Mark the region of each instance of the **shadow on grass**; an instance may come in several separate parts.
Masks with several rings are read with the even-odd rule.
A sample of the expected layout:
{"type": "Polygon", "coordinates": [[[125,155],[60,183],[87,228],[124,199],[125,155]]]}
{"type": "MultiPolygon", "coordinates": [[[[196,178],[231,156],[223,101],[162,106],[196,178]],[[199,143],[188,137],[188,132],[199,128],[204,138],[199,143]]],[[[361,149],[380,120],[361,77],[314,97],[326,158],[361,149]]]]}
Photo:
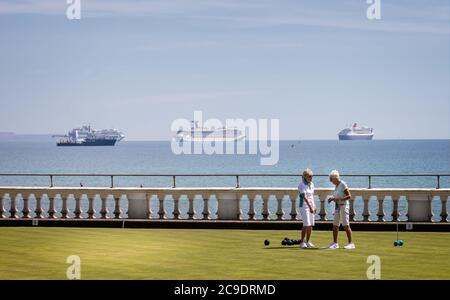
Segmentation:
{"type": "Polygon", "coordinates": [[[319,248],[308,248],[302,249],[299,247],[289,247],[283,246],[280,246],[276,247],[265,247],[261,249],[268,250],[276,250],[281,249],[298,250],[304,250],[308,251],[313,250],[322,250],[319,248]]]}

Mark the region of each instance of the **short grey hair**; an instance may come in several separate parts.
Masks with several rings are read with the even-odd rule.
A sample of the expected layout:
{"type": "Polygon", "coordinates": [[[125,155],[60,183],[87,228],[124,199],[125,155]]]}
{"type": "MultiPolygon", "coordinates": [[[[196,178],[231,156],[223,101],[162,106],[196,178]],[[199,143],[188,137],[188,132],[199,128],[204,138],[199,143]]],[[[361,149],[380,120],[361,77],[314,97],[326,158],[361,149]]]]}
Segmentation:
{"type": "Polygon", "coordinates": [[[332,170],[329,175],[329,177],[330,179],[335,178],[338,180],[340,180],[340,175],[338,171],[336,170],[332,170]]]}
{"type": "Polygon", "coordinates": [[[313,176],[313,173],[311,169],[308,168],[304,170],[303,173],[303,178],[305,178],[307,174],[308,175],[313,176]]]}

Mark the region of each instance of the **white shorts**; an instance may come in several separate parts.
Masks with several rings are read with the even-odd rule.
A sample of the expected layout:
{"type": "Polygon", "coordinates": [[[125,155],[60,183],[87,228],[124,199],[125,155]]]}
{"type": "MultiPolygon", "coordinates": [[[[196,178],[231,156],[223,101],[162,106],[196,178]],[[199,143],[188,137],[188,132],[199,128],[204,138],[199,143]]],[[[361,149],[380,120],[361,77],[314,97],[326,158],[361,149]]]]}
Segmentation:
{"type": "Polygon", "coordinates": [[[315,216],[314,214],[310,212],[309,208],[307,206],[306,208],[302,207],[303,208],[300,208],[301,217],[303,222],[303,225],[304,227],[309,226],[314,226],[315,224],[315,216]]]}
{"type": "Polygon", "coordinates": [[[341,224],[344,226],[349,226],[349,205],[347,204],[341,204],[336,207],[339,207],[335,210],[334,215],[334,219],[333,224],[334,226],[338,226],[341,224]]]}

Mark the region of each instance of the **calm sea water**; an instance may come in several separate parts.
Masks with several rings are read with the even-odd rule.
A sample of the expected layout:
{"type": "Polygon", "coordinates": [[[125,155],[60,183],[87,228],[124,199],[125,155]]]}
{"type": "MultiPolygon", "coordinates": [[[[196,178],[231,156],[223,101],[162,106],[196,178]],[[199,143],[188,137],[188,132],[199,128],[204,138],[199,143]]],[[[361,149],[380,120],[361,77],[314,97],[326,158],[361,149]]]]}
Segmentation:
{"type": "MultiPolygon", "coordinates": [[[[273,166],[260,166],[260,155],[176,155],[172,153],[170,142],[122,142],[114,147],[56,147],[55,143],[41,142],[0,142],[0,173],[158,173],[191,173],[195,174],[208,173],[298,173],[308,166],[317,174],[327,174],[333,169],[339,170],[342,174],[437,173],[450,173],[450,140],[375,140],[366,141],[280,141],[280,162],[273,166]]],[[[404,178],[373,178],[374,187],[436,187],[436,179],[411,177],[404,178]]],[[[294,186],[299,178],[275,178],[271,177],[249,178],[242,177],[240,181],[242,186],[294,186]]],[[[179,186],[234,186],[234,178],[180,178],[176,180],[179,186]]],[[[125,186],[170,186],[171,178],[116,178],[116,185],[125,186]]],[[[80,181],[85,186],[108,186],[109,178],[55,178],[55,185],[79,185],[80,181]]],[[[48,184],[48,178],[12,178],[0,177],[0,184],[5,185],[15,184],[44,185],[48,184]]],[[[352,186],[367,187],[367,179],[349,177],[344,179],[352,186]]],[[[316,177],[316,186],[324,187],[331,186],[326,178],[316,177]]],[[[441,185],[450,187],[450,178],[441,178],[441,185]]]]}
{"type": "MultiPolygon", "coordinates": [[[[169,174],[190,173],[194,174],[209,173],[221,174],[228,173],[299,173],[308,166],[317,174],[327,174],[333,169],[337,169],[343,174],[381,174],[398,173],[402,174],[421,173],[450,173],[450,140],[375,140],[366,141],[281,141],[279,163],[273,166],[260,166],[260,155],[173,155],[170,142],[140,142],[124,141],[113,147],[58,147],[52,142],[0,142],[0,173],[160,173],[169,174]]],[[[436,187],[436,178],[409,177],[405,178],[391,177],[373,178],[372,187],[436,187]]],[[[274,177],[256,177],[250,178],[242,177],[240,181],[241,186],[297,186],[299,177],[278,178],[274,177]]],[[[179,177],[176,186],[235,186],[235,178],[212,177],[201,178],[179,177]]],[[[115,186],[171,186],[172,178],[138,177],[120,177],[115,179],[115,186]]],[[[74,178],[56,177],[53,182],[57,186],[71,185],[79,186],[80,182],[85,186],[109,186],[109,178],[78,177],[74,178]]],[[[36,186],[49,184],[49,178],[37,177],[30,178],[20,177],[0,177],[0,185],[23,185],[36,186]]],[[[350,187],[367,187],[367,178],[344,177],[350,187]]],[[[315,177],[316,187],[332,187],[326,178],[315,177]]],[[[450,187],[450,177],[442,177],[440,187],[450,187]]]]}

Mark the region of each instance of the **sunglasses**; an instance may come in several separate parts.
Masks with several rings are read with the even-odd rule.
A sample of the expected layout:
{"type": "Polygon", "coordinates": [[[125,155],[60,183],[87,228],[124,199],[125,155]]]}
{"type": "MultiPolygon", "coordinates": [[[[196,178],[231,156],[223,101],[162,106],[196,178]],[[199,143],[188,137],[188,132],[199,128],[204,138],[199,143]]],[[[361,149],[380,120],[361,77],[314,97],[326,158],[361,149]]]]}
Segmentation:
{"type": "Polygon", "coordinates": [[[307,175],[306,178],[313,178],[313,176],[309,175],[307,175]]]}

